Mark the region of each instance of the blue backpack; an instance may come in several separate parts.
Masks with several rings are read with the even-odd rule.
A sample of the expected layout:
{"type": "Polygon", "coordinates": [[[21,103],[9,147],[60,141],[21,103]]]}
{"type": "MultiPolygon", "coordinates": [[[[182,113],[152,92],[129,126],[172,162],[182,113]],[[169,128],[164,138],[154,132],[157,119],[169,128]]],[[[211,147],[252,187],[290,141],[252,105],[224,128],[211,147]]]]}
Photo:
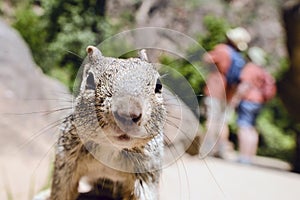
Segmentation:
{"type": "Polygon", "coordinates": [[[230,52],[231,60],[231,64],[226,76],[227,82],[230,85],[238,84],[240,80],[240,75],[242,70],[246,63],[240,52],[236,51],[236,50],[229,46],[228,45],[230,52]]]}

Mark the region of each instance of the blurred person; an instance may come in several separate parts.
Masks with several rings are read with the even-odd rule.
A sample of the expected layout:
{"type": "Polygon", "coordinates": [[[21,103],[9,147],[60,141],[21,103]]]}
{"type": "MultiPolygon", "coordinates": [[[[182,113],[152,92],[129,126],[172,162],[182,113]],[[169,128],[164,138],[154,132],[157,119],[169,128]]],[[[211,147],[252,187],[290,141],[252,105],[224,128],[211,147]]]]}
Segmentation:
{"type": "Polygon", "coordinates": [[[238,161],[247,164],[251,164],[254,156],[256,155],[259,138],[258,133],[255,127],[256,120],[259,113],[262,108],[264,103],[271,99],[275,96],[276,92],[275,79],[261,67],[266,65],[266,54],[261,48],[253,47],[248,50],[248,58],[251,60],[246,64],[241,73],[240,80],[241,81],[234,96],[233,97],[230,103],[232,107],[237,107],[237,111],[238,117],[237,121],[238,129],[238,137],[239,157],[238,161]]]}
{"type": "Polygon", "coordinates": [[[217,68],[210,72],[206,80],[206,86],[204,90],[205,97],[204,102],[206,109],[206,132],[205,141],[202,145],[200,151],[204,155],[208,154],[223,157],[225,151],[232,149],[232,144],[228,141],[229,131],[225,117],[225,111],[227,106],[226,99],[230,96],[231,92],[229,85],[238,84],[238,78],[241,68],[245,65],[245,61],[240,52],[246,50],[251,39],[250,35],[244,28],[238,27],[230,30],[226,32],[226,36],[227,40],[226,43],[222,43],[215,46],[213,50],[206,53],[203,57],[204,62],[215,65],[217,68]]]}

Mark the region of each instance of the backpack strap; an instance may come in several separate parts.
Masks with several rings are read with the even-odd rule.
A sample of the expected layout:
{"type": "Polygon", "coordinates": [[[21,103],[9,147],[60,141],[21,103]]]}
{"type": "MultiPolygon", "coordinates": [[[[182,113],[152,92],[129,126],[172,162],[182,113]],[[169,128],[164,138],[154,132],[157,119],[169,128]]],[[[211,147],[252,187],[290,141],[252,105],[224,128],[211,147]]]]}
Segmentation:
{"type": "Polygon", "coordinates": [[[226,75],[227,83],[230,85],[238,84],[240,81],[240,75],[242,70],[246,63],[241,53],[232,48],[231,46],[227,45],[229,50],[230,54],[229,54],[231,58],[231,64],[228,71],[226,75]]]}

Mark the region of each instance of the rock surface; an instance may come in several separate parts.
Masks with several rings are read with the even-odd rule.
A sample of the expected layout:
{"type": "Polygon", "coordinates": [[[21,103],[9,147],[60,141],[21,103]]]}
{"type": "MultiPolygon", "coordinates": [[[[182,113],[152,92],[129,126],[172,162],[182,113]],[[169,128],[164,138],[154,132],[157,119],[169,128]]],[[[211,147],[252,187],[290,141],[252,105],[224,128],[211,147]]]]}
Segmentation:
{"type": "Polygon", "coordinates": [[[51,111],[62,108],[69,107],[71,99],[66,88],[57,81],[45,76],[34,63],[29,49],[18,33],[0,20],[0,42],[1,46],[0,53],[0,149],[0,199],[5,199],[10,196],[14,199],[29,199],[37,190],[46,185],[50,171],[53,147],[57,133],[58,124],[65,113],[63,112],[55,112],[51,115],[51,111]]]}

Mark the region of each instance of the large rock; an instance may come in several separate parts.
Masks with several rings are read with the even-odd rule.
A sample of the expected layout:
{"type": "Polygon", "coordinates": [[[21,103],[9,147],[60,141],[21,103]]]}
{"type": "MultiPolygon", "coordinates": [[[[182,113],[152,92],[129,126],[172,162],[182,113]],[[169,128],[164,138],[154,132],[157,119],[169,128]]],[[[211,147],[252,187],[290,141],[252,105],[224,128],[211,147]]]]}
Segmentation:
{"type": "Polygon", "coordinates": [[[61,111],[50,113],[54,110],[69,107],[71,99],[66,88],[57,81],[45,76],[38,68],[33,60],[29,49],[18,33],[0,20],[0,42],[1,46],[0,53],[0,149],[0,166],[1,170],[0,181],[0,199],[7,199],[6,195],[12,194],[12,199],[28,199],[36,191],[47,184],[51,166],[49,162],[52,160],[53,156],[52,152],[57,134],[57,127],[65,112],[61,111]]]}

